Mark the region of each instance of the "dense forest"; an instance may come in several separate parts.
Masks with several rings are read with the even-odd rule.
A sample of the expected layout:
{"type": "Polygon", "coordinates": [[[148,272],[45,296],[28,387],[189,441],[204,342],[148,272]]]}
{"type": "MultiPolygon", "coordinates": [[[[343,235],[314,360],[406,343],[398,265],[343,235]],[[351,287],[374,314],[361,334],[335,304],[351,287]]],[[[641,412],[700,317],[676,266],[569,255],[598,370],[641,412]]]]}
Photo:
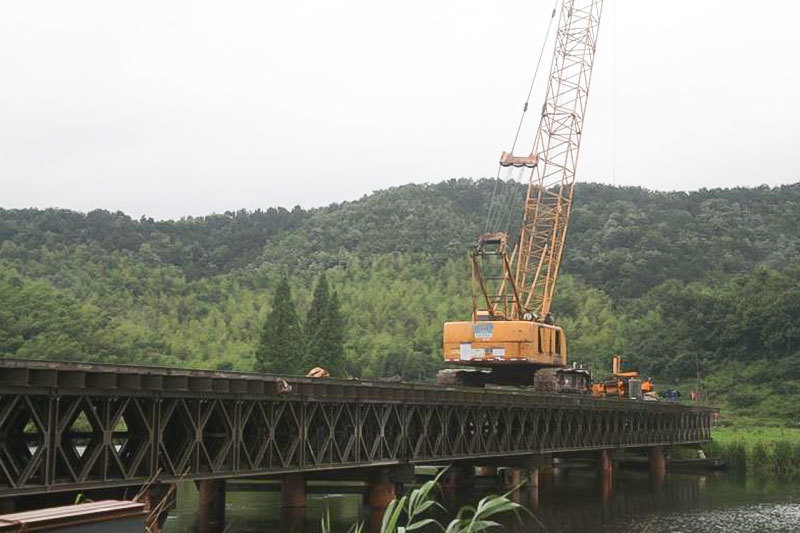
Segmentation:
{"type": "MultiPolygon", "coordinates": [[[[99,210],[84,214],[66,210],[0,210],[0,356],[174,365],[248,370],[256,368],[259,344],[280,280],[288,276],[298,317],[311,316],[315,283],[324,272],[341,312],[345,345],[337,372],[362,377],[399,375],[410,380],[430,380],[440,365],[441,322],[469,316],[470,286],[466,251],[482,229],[495,181],[464,179],[381,190],[358,200],[310,210],[273,208],[252,212],[240,211],[174,221],[135,220],[123,214],[99,210]]],[[[739,417],[787,423],[800,421],[800,185],[662,193],[638,188],[579,183],[554,313],[568,333],[570,359],[585,362],[599,375],[609,372],[610,354],[620,353],[665,386],[692,387],[699,372],[711,398],[739,417]]]]}

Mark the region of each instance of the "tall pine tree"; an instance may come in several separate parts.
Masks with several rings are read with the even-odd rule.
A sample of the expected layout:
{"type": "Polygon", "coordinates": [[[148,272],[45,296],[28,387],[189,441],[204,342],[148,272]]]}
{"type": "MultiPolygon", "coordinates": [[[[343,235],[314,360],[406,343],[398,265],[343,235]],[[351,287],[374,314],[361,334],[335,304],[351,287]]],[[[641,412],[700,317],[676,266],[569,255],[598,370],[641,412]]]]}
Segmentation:
{"type": "Polygon", "coordinates": [[[272,309],[265,322],[256,354],[256,366],[258,371],[277,373],[304,373],[304,342],[302,330],[291,295],[288,278],[284,277],[275,289],[272,309]]]}
{"type": "Polygon", "coordinates": [[[344,320],[341,314],[338,296],[335,291],[331,291],[324,272],[319,278],[315,288],[312,302],[307,315],[305,324],[307,348],[307,366],[311,368],[317,366],[323,367],[330,372],[332,376],[341,376],[344,365],[343,357],[344,347],[344,320]]]}

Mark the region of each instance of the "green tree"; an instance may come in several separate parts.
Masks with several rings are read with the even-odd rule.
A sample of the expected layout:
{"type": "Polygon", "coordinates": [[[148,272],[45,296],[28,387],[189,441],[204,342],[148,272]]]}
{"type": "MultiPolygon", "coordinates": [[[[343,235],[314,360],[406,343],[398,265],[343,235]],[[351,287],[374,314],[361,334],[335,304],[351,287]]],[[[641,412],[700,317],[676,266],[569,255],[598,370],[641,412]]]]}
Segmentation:
{"type": "Polygon", "coordinates": [[[344,320],[340,308],[338,294],[331,290],[324,272],[318,279],[314,292],[313,299],[306,318],[307,367],[321,366],[327,370],[333,375],[341,375],[344,364],[344,320]]]}
{"type": "Polygon", "coordinates": [[[303,371],[303,335],[291,294],[288,278],[283,277],[276,288],[274,293],[272,309],[264,324],[256,354],[256,368],[260,371],[278,373],[298,373],[303,371]]]}

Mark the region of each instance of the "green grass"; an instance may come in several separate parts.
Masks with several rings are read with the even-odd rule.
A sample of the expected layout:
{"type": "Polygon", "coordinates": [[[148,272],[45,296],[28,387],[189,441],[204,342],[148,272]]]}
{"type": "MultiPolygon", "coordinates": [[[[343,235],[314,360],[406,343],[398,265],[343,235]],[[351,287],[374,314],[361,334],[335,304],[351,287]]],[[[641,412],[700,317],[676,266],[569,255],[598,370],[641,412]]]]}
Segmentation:
{"type": "Polygon", "coordinates": [[[702,446],[708,456],[723,459],[732,471],[743,474],[745,473],[760,476],[785,476],[796,477],[800,476],[800,429],[796,428],[745,425],[740,423],[724,427],[716,427],[712,433],[713,442],[702,446]]]}
{"type": "Polygon", "coordinates": [[[763,427],[753,426],[734,425],[730,427],[722,427],[714,428],[712,432],[712,437],[714,441],[722,445],[728,445],[734,442],[743,442],[750,447],[756,443],[779,442],[788,442],[794,444],[800,444],[800,428],[763,427]]]}

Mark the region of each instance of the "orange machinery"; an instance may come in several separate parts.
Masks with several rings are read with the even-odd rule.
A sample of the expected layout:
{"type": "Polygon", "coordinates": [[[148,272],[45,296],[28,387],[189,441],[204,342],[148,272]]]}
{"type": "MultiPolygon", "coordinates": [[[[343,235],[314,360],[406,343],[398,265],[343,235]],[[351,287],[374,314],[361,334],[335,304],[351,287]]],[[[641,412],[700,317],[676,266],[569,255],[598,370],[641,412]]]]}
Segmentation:
{"type": "Polygon", "coordinates": [[[592,384],[592,394],[596,396],[617,396],[625,398],[638,399],[643,399],[648,396],[653,396],[654,390],[654,386],[651,378],[641,379],[637,369],[622,370],[622,359],[619,355],[612,357],[612,376],[604,380],[592,384]]]}

